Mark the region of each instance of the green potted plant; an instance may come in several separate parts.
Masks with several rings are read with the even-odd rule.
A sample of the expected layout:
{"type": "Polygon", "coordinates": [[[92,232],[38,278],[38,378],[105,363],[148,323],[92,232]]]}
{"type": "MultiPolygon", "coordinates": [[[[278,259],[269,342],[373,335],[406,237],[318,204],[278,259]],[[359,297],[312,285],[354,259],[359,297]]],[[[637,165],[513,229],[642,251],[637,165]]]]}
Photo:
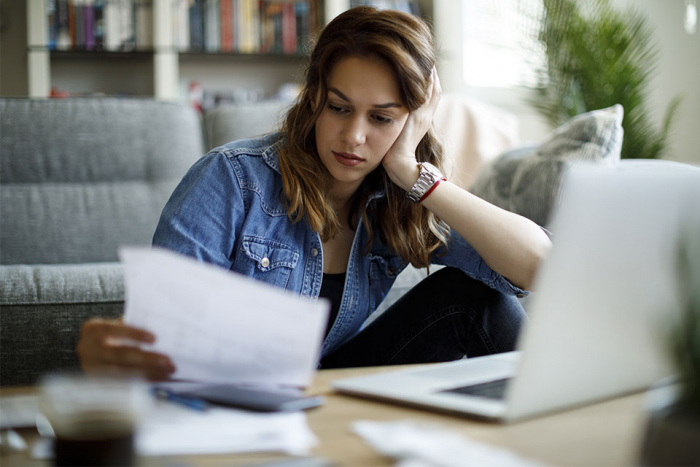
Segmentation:
{"type": "Polygon", "coordinates": [[[668,106],[660,128],[656,129],[651,121],[648,102],[649,83],[658,63],[658,51],[654,44],[652,30],[644,16],[635,10],[620,12],[611,6],[609,0],[544,0],[545,12],[538,38],[544,48],[547,60],[546,69],[542,71],[543,81],[531,103],[550,125],[557,127],[572,117],[581,113],[620,104],[624,107],[625,113],[622,125],[625,132],[621,154],[623,158],[657,158],[666,152],[668,133],[681,100],[676,97],[668,106]]]}
{"type": "Polygon", "coordinates": [[[642,464],[649,466],[674,465],[700,465],[700,223],[695,222],[698,228],[687,230],[680,243],[678,264],[679,270],[679,291],[682,303],[679,318],[674,324],[669,335],[669,350],[678,372],[677,393],[651,409],[642,454],[642,464]]]}

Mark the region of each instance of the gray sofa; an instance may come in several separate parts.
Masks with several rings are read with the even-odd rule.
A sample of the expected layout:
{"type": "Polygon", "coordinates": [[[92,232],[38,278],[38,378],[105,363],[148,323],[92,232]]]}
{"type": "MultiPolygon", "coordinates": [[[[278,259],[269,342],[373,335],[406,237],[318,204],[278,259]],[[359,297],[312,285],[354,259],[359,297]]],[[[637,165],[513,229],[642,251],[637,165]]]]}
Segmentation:
{"type": "Polygon", "coordinates": [[[90,317],[117,317],[123,314],[124,292],[122,269],[118,261],[118,248],[122,245],[149,245],[161,211],[172,191],[190,166],[210,148],[232,140],[264,133],[275,129],[289,102],[281,101],[236,105],[214,109],[203,118],[188,106],[149,99],[81,98],[63,100],[0,98],[0,386],[32,384],[45,372],[76,369],[78,365],[75,349],[81,324],[90,317]]]}
{"type": "Polygon", "coordinates": [[[140,99],[91,98],[59,100],[0,99],[0,385],[33,384],[39,375],[51,370],[77,368],[77,359],[74,351],[81,323],[90,316],[116,317],[122,314],[124,289],[117,253],[122,244],[149,244],[161,210],[173,189],[185,172],[202,154],[205,147],[201,120],[198,114],[186,106],[140,99]]]}

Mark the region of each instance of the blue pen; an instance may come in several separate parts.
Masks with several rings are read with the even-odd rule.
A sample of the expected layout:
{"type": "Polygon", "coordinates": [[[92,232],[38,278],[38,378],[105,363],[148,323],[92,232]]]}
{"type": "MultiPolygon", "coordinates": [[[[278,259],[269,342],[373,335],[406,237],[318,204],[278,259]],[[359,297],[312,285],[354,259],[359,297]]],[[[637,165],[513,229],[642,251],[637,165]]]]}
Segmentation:
{"type": "Polygon", "coordinates": [[[159,399],[169,401],[195,410],[202,411],[206,410],[209,406],[207,402],[201,399],[182,396],[168,390],[160,388],[153,388],[154,395],[159,399]]]}

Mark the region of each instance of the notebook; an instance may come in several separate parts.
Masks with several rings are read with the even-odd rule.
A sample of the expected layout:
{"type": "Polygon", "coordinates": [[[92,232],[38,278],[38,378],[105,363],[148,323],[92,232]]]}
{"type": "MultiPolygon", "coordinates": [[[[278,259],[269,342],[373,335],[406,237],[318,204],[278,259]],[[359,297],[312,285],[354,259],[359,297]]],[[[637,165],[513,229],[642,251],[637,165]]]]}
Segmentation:
{"type": "Polygon", "coordinates": [[[528,310],[529,320],[522,331],[516,351],[507,353],[338,380],[331,385],[338,392],[411,405],[496,421],[514,421],[642,390],[664,378],[672,377],[674,370],[665,346],[667,333],[680,308],[679,274],[677,264],[679,244],[684,235],[700,236],[700,170],[677,171],[629,170],[625,172],[581,166],[566,175],[561,203],[550,226],[553,233],[553,248],[538,272],[528,310]]]}

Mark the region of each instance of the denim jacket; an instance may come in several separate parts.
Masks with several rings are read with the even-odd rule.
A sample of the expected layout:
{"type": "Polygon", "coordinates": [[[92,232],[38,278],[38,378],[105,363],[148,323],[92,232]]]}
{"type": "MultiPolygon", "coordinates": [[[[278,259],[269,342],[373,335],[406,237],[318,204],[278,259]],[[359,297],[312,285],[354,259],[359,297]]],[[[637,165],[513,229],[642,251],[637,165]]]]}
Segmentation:
{"type": "MultiPolygon", "coordinates": [[[[153,239],[153,245],[163,247],[294,292],[310,299],[318,299],[323,275],[323,251],[320,236],[304,221],[293,223],[287,215],[282,199],[282,180],[279,169],[279,135],[269,135],[259,139],[236,141],[213,150],[194,164],[174,191],[163,211],[153,239]]],[[[354,335],[373,311],[379,306],[406,263],[375,236],[368,254],[364,254],[368,236],[360,221],[356,231],[347,268],[344,292],[337,318],[323,345],[322,355],[328,354],[354,335]]],[[[459,268],[469,275],[506,294],[520,294],[524,292],[491,269],[464,239],[453,231],[447,253],[434,255],[432,262],[459,268]]],[[[377,193],[373,199],[384,195],[377,193]]]]}

